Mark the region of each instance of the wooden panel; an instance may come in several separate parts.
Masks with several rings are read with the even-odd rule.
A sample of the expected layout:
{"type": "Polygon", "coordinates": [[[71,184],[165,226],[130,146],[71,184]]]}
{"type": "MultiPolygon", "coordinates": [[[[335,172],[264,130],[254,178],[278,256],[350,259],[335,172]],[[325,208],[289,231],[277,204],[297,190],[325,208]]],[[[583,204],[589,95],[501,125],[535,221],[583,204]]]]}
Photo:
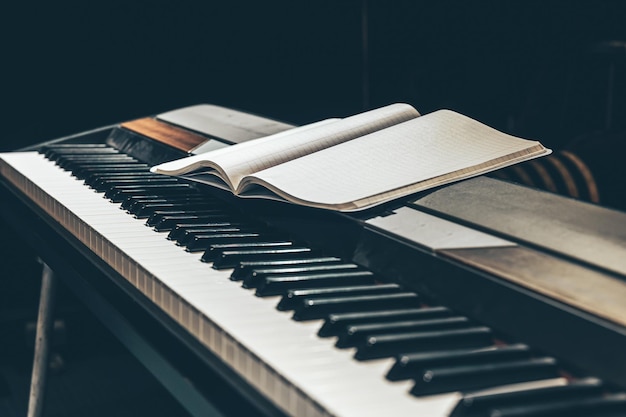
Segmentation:
{"type": "Polygon", "coordinates": [[[188,153],[196,147],[209,140],[208,138],[168,124],[156,120],[151,118],[145,118],[127,122],[121,124],[121,127],[151,138],[157,141],[188,153]]]}
{"type": "Polygon", "coordinates": [[[467,249],[455,249],[440,251],[439,254],[499,277],[543,295],[610,321],[621,326],[626,326],[626,282],[612,276],[523,247],[507,247],[501,248],[467,249]]]}
{"type": "Polygon", "coordinates": [[[481,229],[517,242],[524,242],[553,251],[626,277],[626,256],[624,256],[624,247],[626,240],[626,213],[602,207],[592,204],[486,177],[478,177],[442,188],[427,194],[410,203],[415,207],[473,227],[481,229]]]}

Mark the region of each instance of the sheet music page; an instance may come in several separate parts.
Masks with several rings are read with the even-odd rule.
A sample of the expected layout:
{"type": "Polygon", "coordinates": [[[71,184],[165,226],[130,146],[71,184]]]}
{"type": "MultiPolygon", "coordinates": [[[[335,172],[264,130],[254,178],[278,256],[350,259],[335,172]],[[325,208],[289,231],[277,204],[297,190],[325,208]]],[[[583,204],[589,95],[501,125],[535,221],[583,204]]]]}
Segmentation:
{"type": "Polygon", "coordinates": [[[323,121],[266,137],[246,142],[203,154],[159,165],[153,171],[171,175],[178,175],[205,167],[218,170],[226,182],[235,190],[243,177],[250,174],[355,138],[419,116],[418,112],[411,106],[406,104],[393,104],[388,106],[355,115],[344,119],[323,121]]]}
{"type": "MultiPolygon", "coordinates": [[[[249,158],[250,153],[246,151],[247,147],[259,146],[265,142],[275,140],[282,137],[287,137],[299,134],[309,129],[313,129],[323,125],[335,122],[341,119],[336,118],[332,119],[327,119],[313,123],[291,129],[271,135],[218,149],[212,151],[178,159],[160,164],[152,168],[151,171],[169,175],[180,175],[190,173],[197,170],[204,169],[207,171],[216,170],[218,167],[213,162],[212,158],[231,153],[242,159],[249,158]]],[[[222,173],[215,171],[214,175],[222,176],[222,173]]]]}
{"type": "MultiPolygon", "coordinates": [[[[498,131],[470,118],[448,110],[441,110],[373,133],[256,173],[252,177],[275,192],[294,198],[300,202],[320,206],[337,204],[344,205],[347,211],[378,203],[381,197],[386,200],[405,195],[458,179],[474,176],[491,170],[550,152],[537,142],[514,137],[498,131]]],[[[249,184],[248,179],[240,185],[249,184]]]]}
{"type": "Polygon", "coordinates": [[[275,137],[271,140],[250,141],[243,152],[234,148],[240,145],[233,146],[231,152],[222,152],[218,155],[210,155],[212,161],[219,165],[230,180],[235,190],[244,176],[260,171],[326,148],[330,147],[419,116],[418,112],[411,106],[404,104],[395,104],[385,107],[362,113],[330,123],[321,124],[294,134],[275,137]]]}

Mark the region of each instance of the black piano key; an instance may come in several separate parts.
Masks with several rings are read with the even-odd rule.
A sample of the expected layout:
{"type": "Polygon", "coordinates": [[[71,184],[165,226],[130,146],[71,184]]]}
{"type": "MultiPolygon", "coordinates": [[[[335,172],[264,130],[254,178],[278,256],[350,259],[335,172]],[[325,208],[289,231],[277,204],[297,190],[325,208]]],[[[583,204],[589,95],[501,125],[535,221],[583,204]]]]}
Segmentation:
{"type": "Polygon", "coordinates": [[[426,369],[415,376],[415,386],[411,390],[412,394],[417,396],[430,395],[456,391],[466,391],[517,383],[558,377],[557,361],[550,357],[543,357],[482,364],[434,367],[426,369]]]}
{"type": "Polygon", "coordinates": [[[96,174],[92,174],[88,176],[84,179],[84,184],[92,187],[106,181],[118,179],[148,178],[155,178],[162,175],[158,174],[155,174],[149,171],[142,171],[140,172],[131,173],[123,172],[113,173],[101,175],[96,174]]]}
{"type": "Polygon", "coordinates": [[[355,356],[356,360],[365,360],[374,359],[397,355],[409,351],[426,351],[461,348],[466,347],[475,347],[492,345],[492,331],[487,327],[479,326],[462,329],[458,329],[434,331],[404,333],[402,334],[382,334],[369,336],[364,343],[358,346],[355,356]]]}
{"type": "Polygon", "coordinates": [[[102,181],[98,182],[93,186],[91,188],[98,192],[106,193],[118,187],[134,185],[151,185],[149,186],[168,184],[176,184],[181,183],[176,178],[160,177],[162,178],[154,177],[143,177],[145,178],[121,179],[102,181]]]}
{"type": "Polygon", "coordinates": [[[105,193],[104,197],[114,202],[121,202],[130,195],[137,195],[148,192],[152,194],[161,195],[184,192],[189,192],[192,188],[190,184],[180,183],[177,182],[172,184],[138,185],[125,185],[112,188],[105,193]]]}
{"type": "Polygon", "coordinates": [[[101,164],[93,164],[92,166],[86,165],[76,170],[85,173],[93,174],[108,175],[113,173],[130,172],[134,170],[140,172],[150,172],[150,166],[145,163],[137,161],[125,161],[121,162],[112,162],[101,164]]]}
{"type": "Polygon", "coordinates": [[[401,354],[387,374],[387,379],[395,381],[405,379],[409,379],[419,372],[429,367],[445,365],[470,364],[476,364],[503,360],[520,359],[530,357],[532,352],[529,347],[523,344],[513,344],[515,345],[495,346],[480,348],[463,349],[401,354]]]}
{"type": "Polygon", "coordinates": [[[140,173],[147,173],[150,171],[145,167],[132,165],[134,166],[120,166],[116,168],[112,167],[109,167],[105,169],[83,169],[72,172],[72,176],[78,180],[82,180],[83,182],[88,178],[92,178],[110,174],[111,173],[118,173],[128,175],[134,175],[140,173]]]}
{"type": "Polygon", "coordinates": [[[61,155],[87,153],[120,153],[120,151],[104,143],[55,143],[51,144],[46,144],[39,149],[39,153],[43,153],[44,155],[55,154],[61,155]]]}
{"type": "Polygon", "coordinates": [[[119,153],[118,150],[104,143],[52,143],[41,146],[38,150],[39,153],[44,155],[53,154],[82,153],[89,152],[95,153],[100,152],[114,152],[119,153]]]}
{"type": "Polygon", "coordinates": [[[86,167],[92,167],[112,164],[131,163],[140,163],[135,159],[123,154],[112,154],[104,156],[95,156],[91,155],[87,156],[63,156],[55,161],[58,166],[68,171],[72,171],[86,167]]]}
{"type": "Polygon", "coordinates": [[[189,184],[176,181],[177,182],[161,184],[144,184],[122,185],[115,187],[113,187],[104,193],[104,197],[113,200],[119,194],[125,194],[126,196],[133,195],[151,195],[166,196],[172,194],[171,191],[184,191],[192,195],[197,191],[189,184]]]}
{"type": "Polygon", "coordinates": [[[133,158],[129,155],[121,152],[113,148],[106,149],[102,149],[99,151],[91,151],[83,149],[78,149],[74,152],[67,150],[58,150],[52,152],[56,159],[66,159],[103,158],[120,157],[133,158]]]}
{"type": "Polygon", "coordinates": [[[118,150],[104,143],[59,143],[50,143],[44,144],[39,150],[39,154],[51,150],[57,150],[62,153],[64,150],[73,151],[84,151],[89,149],[93,149],[95,153],[99,149],[108,149],[117,151],[118,150]]]}
{"type": "Polygon", "coordinates": [[[403,288],[396,284],[381,284],[377,285],[364,285],[321,288],[289,290],[283,296],[277,307],[278,310],[283,311],[293,310],[306,299],[316,298],[314,297],[344,296],[348,295],[352,296],[357,295],[384,294],[401,292],[403,288]]]}
{"type": "Polygon", "coordinates": [[[268,259],[281,259],[300,258],[308,256],[315,256],[316,252],[312,248],[300,246],[292,246],[294,247],[276,248],[246,249],[240,250],[231,250],[223,251],[213,262],[212,268],[217,269],[221,269],[234,268],[239,262],[246,261],[250,261],[268,259]]]}
{"type": "Polygon", "coordinates": [[[112,154],[120,154],[120,152],[116,149],[103,144],[90,144],[94,146],[82,146],[88,144],[65,144],[65,146],[60,144],[58,145],[47,145],[38,150],[48,159],[54,161],[58,158],[63,156],[70,155],[91,154],[89,155],[97,154],[101,155],[112,154]]]}
{"type": "Polygon", "coordinates": [[[187,187],[187,184],[173,184],[169,186],[162,186],[158,189],[151,189],[149,190],[136,188],[122,189],[115,190],[115,191],[111,197],[102,197],[107,198],[112,202],[122,205],[129,197],[136,196],[141,196],[145,197],[157,195],[161,197],[178,196],[182,197],[185,196],[189,197],[196,195],[196,191],[192,188],[187,187]]]}
{"type": "Polygon", "coordinates": [[[149,171],[141,171],[143,172],[131,173],[133,174],[124,173],[101,175],[97,177],[93,176],[88,177],[83,180],[84,183],[89,179],[93,180],[93,184],[89,184],[93,187],[96,186],[101,187],[107,185],[112,187],[116,185],[132,185],[145,183],[147,184],[156,181],[177,182],[181,182],[181,180],[175,177],[169,177],[164,175],[154,174],[149,171]]]}
{"type": "Polygon", "coordinates": [[[198,201],[188,201],[183,203],[179,202],[172,202],[148,203],[142,204],[140,208],[134,211],[134,216],[137,218],[150,218],[156,211],[164,212],[168,212],[172,213],[175,209],[178,213],[186,213],[207,212],[207,210],[223,210],[223,206],[210,201],[196,200],[198,201]]]}
{"type": "Polygon", "coordinates": [[[231,275],[230,280],[237,281],[243,280],[257,269],[262,269],[276,267],[287,267],[307,265],[334,264],[343,262],[340,258],[329,256],[322,256],[320,257],[308,257],[292,259],[278,260],[277,259],[256,261],[244,261],[239,263],[234,269],[231,275]]]}
{"type": "Polygon", "coordinates": [[[168,233],[167,239],[175,242],[179,242],[184,239],[189,235],[194,235],[200,233],[205,230],[211,231],[218,227],[241,227],[245,223],[230,221],[220,221],[216,222],[210,222],[198,224],[178,224],[168,233]]]}
{"type": "MultiPolygon", "coordinates": [[[[295,242],[287,240],[281,240],[277,237],[270,238],[266,235],[259,234],[257,238],[251,239],[233,241],[229,243],[222,243],[212,244],[206,249],[201,258],[201,262],[213,262],[221,257],[224,252],[233,251],[237,251],[255,249],[255,250],[268,249],[274,249],[295,247],[296,246],[295,242]]],[[[238,280],[236,279],[232,279],[232,275],[230,280],[238,280]]]]}
{"type": "Polygon", "coordinates": [[[202,215],[160,215],[154,219],[156,221],[150,221],[153,216],[150,217],[146,223],[147,226],[151,226],[157,231],[172,231],[178,224],[199,223],[197,224],[218,221],[232,220],[232,216],[220,210],[210,215],[206,214],[202,215]]]}
{"type": "Polygon", "coordinates": [[[53,152],[58,159],[82,159],[109,158],[122,157],[129,158],[133,158],[133,157],[125,153],[119,151],[113,148],[105,149],[96,152],[90,151],[77,149],[77,152],[64,151],[62,150],[53,152]]]}
{"type": "MultiPolygon", "coordinates": [[[[254,240],[265,240],[266,238],[261,233],[255,232],[231,232],[227,233],[222,233],[211,235],[196,236],[192,241],[188,242],[185,249],[190,252],[196,252],[205,251],[210,245],[231,242],[248,242],[254,240]]],[[[221,269],[217,267],[214,269],[221,269]]]]}
{"type": "Polygon", "coordinates": [[[335,272],[310,273],[308,274],[269,275],[264,278],[261,283],[257,286],[256,295],[263,296],[281,295],[292,289],[315,288],[333,286],[343,286],[363,284],[371,284],[375,283],[375,277],[373,273],[369,271],[339,271],[335,272]]]}
{"type": "MultiPolygon", "coordinates": [[[[109,188],[116,185],[133,184],[143,181],[147,182],[151,182],[168,179],[167,177],[160,176],[154,174],[150,175],[131,175],[133,176],[126,175],[113,177],[109,176],[96,178],[92,176],[85,178],[84,183],[93,189],[99,192],[104,192],[109,188]]],[[[178,181],[174,178],[169,178],[169,183],[170,182],[178,181]]],[[[140,173],[143,174],[150,174],[148,173],[140,173]]]]}
{"type": "Polygon", "coordinates": [[[96,158],[88,159],[83,158],[81,159],[74,159],[60,158],[55,161],[56,165],[65,170],[71,172],[80,170],[86,168],[91,168],[103,166],[108,166],[112,164],[118,165],[119,164],[136,164],[139,162],[134,159],[120,156],[116,156],[115,158],[105,158],[94,159],[96,158]]]}
{"type": "Polygon", "coordinates": [[[85,182],[88,178],[92,179],[98,177],[115,173],[127,175],[132,175],[144,173],[149,173],[148,167],[143,165],[131,164],[124,165],[116,164],[117,165],[82,168],[71,171],[71,175],[76,179],[85,182]]]}
{"type": "Polygon", "coordinates": [[[221,226],[207,227],[199,229],[188,229],[186,233],[181,238],[176,241],[177,245],[182,246],[186,246],[190,244],[195,240],[202,241],[202,239],[208,238],[210,239],[213,235],[218,234],[240,232],[251,232],[250,228],[243,226],[227,225],[225,226],[221,226]]]}
{"type": "Polygon", "coordinates": [[[234,226],[222,226],[202,230],[194,233],[189,233],[177,242],[178,245],[186,247],[186,250],[192,252],[206,251],[212,244],[218,243],[216,240],[216,236],[220,239],[226,234],[246,233],[257,234],[260,232],[252,230],[248,227],[234,226]]]}
{"type": "Polygon", "coordinates": [[[77,149],[75,153],[67,150],[63,151],[64,150],[52,151],[56,159],[81,159],[112,158],[119,157],[132,158],[132,156],[121,152],[113,148],[107,149],[102,149],[96,152],[83,149],[77,149]]]}
{"type": "Polygon", "coordinates": [[[40,153],[50,150],[57,150],[60,152],[64,152],[64,150],[71,151],[85,151],[89,149],[93,149],[95,153],[99,149],[107,149],[117,151],[117,149],[107,144],[99,142],[93,143],[84,143],[55,142],[43,144],[39,150],[40,153]]]}
{"type": "MultiPolygon", "coordinates": [[[[175,214],[185,214],[184,210],[180,209],[181,206],[173,206],[171,202],[164,197],[159,198],[148,198],[136,199],[130,204],[128,198],[122,203],[120,208],[125,210],[136,218],[141,219],[149,219],[157,211],[166,211],[171,213],[176,208],[175,214]]],[[[203,201],[199,199],[189,203],[190,207],[203,201]]],[[[190,197],[184,196],[186,200],[190,197]]]]}
{"type": "MultiPolygon", "coordinates": [[[[211,244],[205,251],[201,258],[201,262],[214,262],[224,251],[237,250],[271,248],[293,247],[296,244],[292,241],[276,239],[261,238],[260,235],[258,238],[249,240],[226,243],[211,244]]],[[[231,279],[236,280],[238,279],[233,279],[231,274],[231,279]]]]}
{"type": "Polygon", "coordinates": [[[160,201],[145,199],[146,200],[137,199],[142,203],[136,203],[142,206],[142,210],[152,209],[153,211],[162,210],[160,211],[175,210],[184,210],[186,214],[195,214],[195,211],[199,210],[214,209],[226,209],[226,207],[220,202],[211,199],[210,197],[195,193],[192,192],[190,195],[161,196],[160,201]]]}
{"type": "Polygon", "coordinates": [[[334,273],[347,271],[362,270],[359,266],[353,263],[327,262],[319,262],[314,264],[288,265],[284,265],[267,268],[260,268],[254,269],[244,277],[242,277],[243,287],[248,289],[252,288],[256,288],[263,282],[266,277],[271,276],[276,277],[280,275],[306,274],[319,273],[334,273]]]}
{"type": "MultiPolygon", "coordinates": [[[[417,307],[420,302],[418,295],[412,292],[400,292],[389,294],[356,296],[352,297],[337,297],[306,299],[294,310],[293,319],[299,321],[321,319],[325,318],[330,314],[360,311],[365,309],[372,310],[378,310],[387,309],[395,307],[417,307]]],[[[341,281],[336,285],[343,285],[341,281]]]]}
{"type": "Polygon", "coordinates": [[[132,195],[128,196],[125,200],[120,203],[120,209],[124,210],[129,211],[137,204],[146,204],[152,202],[159,202],[157,201],[165,202],[169,201],[173,198],[184,199],[191,198],[195,198],[184,194],[179,196],[175,195],[167,195],[165,196],[152,194],[152,195],[139,194],[141,195],[132,195]]]}
{"type": "Polygon", "coordinates": [[[318,336],[325,337],[337,336],[349,326],[364,323],[380,323],[405,320],[434,318],[452,316],[452,311],[445,307],[441,306],[433,307],[422,307],[403,309],[396,308],[378,311],[365,311],[350,313],[346,313],[332,314],[328,316],[318,332],[318,336]]]}
{"type": "Polygon", "coordinates": [[[451,317],[426,319],[422,320],[412,320],[392,322],[368,324],[360,324],[348,326],[345,332],[341,333],[338,338],[336,343],[336,347],[341,348],[353,347],[363,343],[369,335],[383,333],[399,333],[415,331],[437,330],[468,327],[470,321],[467,317],[459,316],[453,316],[451,317]]]}
{"type": "Polygon", "coordinates": [[[210,210],[207,212],[196,214],[198,213],[187,213],[183,210],[156,210],[146,221],[146,226],[154,227],[159,231],[172,230],[179,224],[194,224],[210,223],[216,221],[225,221],[231,217],[221,210],[210,210]]]}
{"type": "Polygon", "coordinates": [[[178,202],[188,202],[192,204],[197,202],[206,200],[206,197],[195,193],[190,194],[174,195],[140,195],[130,196],[121,203],[121,208],[127,211],[133,215],[135,211],[140,209],[144,204],[178,202]]]}
{"type": "Polygon", "coordinates": [[[490,414],[490,410],[502,407],[509,407],[523,405],[539,405],[553,402],[601,395],[605,385],[597,378],[584,378],[586,379],[572,381],[565,385],[561,385],[539,388],[518,390],[514,388],[510,391],[494,393],[487,393],[477,392],[464,394],[463,399],[459,401],[449,417],[476,417],[490,414]]]}
{"type": "Polygon", "coordinates": [[[489,417],[591,417],[622,417],[626,415],[626,393],[613,393],[600,396],[564,400],[557,402],[550,402],[543,404],[529,404],[507,407],[504,406],[490,410],[489,417]]]}
{"type": "Polygon", "coordinates": [[[94,153],[90,152],[86,153],[64,153],[54,152],[50,154],[49,159],[59,166],[66,164],[78,164],[101,163],[130,162],[138,163],[139,161],[132,157],[124,153],[107,151],[109,152],[104,152],[94,153]]]}
{"type": "Polygon", "coordinates": [[[52,161],[58,166],[68,171],[71,171],[75,169],[86,168],[92,166],[96,166],[118,164],[140,164],[141,162],[131,156],[117,152],[107,152],[103,153],[67,154],[61,154],[57,153],[48,159],[52,161]]]}
{"type": "Polygon", "coordinates": [[[93,167],[83,168],[73,171],[72,174],[74,177],[80,180],[84,180],[88,176],[95,174],[98,175],[102,175],[115,172],[119,173],[124,172],[124,173],[139,172],[149,172],[149,165],[145,164],[112,164],[110,165],[93,167]]]}
{"type": "Polygon", "coordinates": [[[210,207],[208,208],[202,208],[195,210],[186,210],[181,207],[175,207],[170,209],[156,210],[150,215],[146,221],[147,226],[152,227],[160,224],[163,220],[168,218],[177,219],[188,219],[188,223],[191,224],[195,223],[198,224],[202,223],[204,218],[210,218],[206,222],[210,222],[211,217],[217,214],[223,214],[227,213],[223,209],[210,207]]]}

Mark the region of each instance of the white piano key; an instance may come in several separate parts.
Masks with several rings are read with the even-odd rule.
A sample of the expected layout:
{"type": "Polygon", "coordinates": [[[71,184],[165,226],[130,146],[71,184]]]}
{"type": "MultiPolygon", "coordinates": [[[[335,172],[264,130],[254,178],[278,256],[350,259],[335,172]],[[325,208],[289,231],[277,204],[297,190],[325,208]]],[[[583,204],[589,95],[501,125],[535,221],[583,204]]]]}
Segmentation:
{"type": "Polygon", "coordinates": [[[0,168],[3,174],[73,234],[220,358],[288,414],[302,416],[337,416],[422,415],[431,417],[446,416],[459,399],[458,393],[418,399],[409,395],[410,382],[388,382],[384,377],[393,360],[358,362],[353,359],[354,349],[340,350],[334,347],[335,340],[316,336],[322,321],[298,322],[291,320],[291,313],[275,310],[280,297],[258,298],[253,291],[243,289],[240,282],[229,281],[231,270],[215,270],[199,260],[201,253],[189,253],[166,239],[167,233],[159,233],[145,226],[145,220],[136,219],[67,173],[37,153],[1,154],[0,168]]]}

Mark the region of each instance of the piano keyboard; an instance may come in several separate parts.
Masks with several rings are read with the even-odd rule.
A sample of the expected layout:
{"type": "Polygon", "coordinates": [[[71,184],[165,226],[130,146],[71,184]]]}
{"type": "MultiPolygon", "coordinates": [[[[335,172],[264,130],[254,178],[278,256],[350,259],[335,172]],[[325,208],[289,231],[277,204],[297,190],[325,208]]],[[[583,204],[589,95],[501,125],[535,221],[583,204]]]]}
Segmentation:
{"type": "Polygon", "coordinates": [[[342,259],[315,250],[234,212],[181,181],[150,175],[147,166],[106,146],[60,146],[45,155],[32,152],[3,154],[0,173],[127,280],[284,412],[296,416],[347,416],[402,415],[447,416],[520,416],[611,415],[626,410],[626,394],[613,392],[596,379],[566,377],[555,359],[535,352],[524,344],[503,344],[491,330],[442,306],[426,305],[418,295],[395,284],[382,282],[368,271],[342,259]]]}

